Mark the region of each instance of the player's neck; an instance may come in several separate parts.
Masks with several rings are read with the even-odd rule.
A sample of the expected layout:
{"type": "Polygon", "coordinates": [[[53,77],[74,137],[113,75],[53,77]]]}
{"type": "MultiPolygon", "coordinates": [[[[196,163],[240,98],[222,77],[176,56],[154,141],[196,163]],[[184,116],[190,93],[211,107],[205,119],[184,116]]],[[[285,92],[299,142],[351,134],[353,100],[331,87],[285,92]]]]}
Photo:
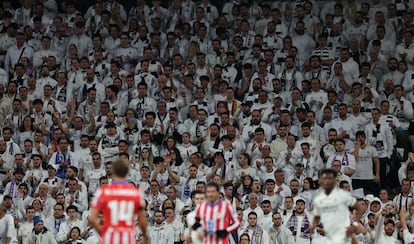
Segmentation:
{"type": "Polygon", "coordinates": [[[326,196],[327,195],[331,195],[330,194],[333,190],[334,189],[330,189],[326,188],[325,191],[326,196]]]}
{"type": "Polygon", "coordinates": [[[215,204],[219,203],[220,199],[219,198],[212,201],[209,201],[210,205],[217,205],[215,204]]]}
{"type": "Polygon", "coordinates": [[[126,178],[117,177],[116,175],[112,175],[112,179],[113,179],[112,183],[119,183],[126,182],[126,178]]]}

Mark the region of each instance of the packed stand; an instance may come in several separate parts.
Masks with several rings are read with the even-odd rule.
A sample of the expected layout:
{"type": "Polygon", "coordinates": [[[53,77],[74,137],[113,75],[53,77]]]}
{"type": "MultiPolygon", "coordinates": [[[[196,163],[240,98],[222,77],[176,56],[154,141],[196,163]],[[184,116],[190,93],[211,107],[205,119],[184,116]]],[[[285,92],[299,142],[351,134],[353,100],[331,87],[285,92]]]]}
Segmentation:
{"type": "MultiPolygon", "coordinates": [[[[25,0],[19,1],[3,0],[0,9],[0,183],[0,243],[98,243],[99,237],[88,221],[89,205],[100,185],[111,183],[112,163],[118,158],[130,160],[129,181],[143,191],[150,224],[149,243],[198,243],[191,230],[195,206],[204,199],[205,184],[212,181],[220,185],[223,198],[231,202],[243,224],[231,237],[230,243],[326,243],[325,228],[344,228],[341,223],[310,229],[316,211],[311,204],[319,199],[320,170],[326,167],[337,171],[337,187],[350,192],[365,209],[362,219],[347,219],[352,213],[345,211],[343,221],[355,227],[351,234],[354,243],[412,243],[414,162],[414,124],[413,110],[414,86],[414,1],[396,0],[385,6],[378,0],[360,3],[354,0],[321,2],[309,1],[203,1],[179,0],[127,1],[107,0],[85,1],[25,0]]],[[[137,227],[136,241],[144,241],[137,227]]]]}

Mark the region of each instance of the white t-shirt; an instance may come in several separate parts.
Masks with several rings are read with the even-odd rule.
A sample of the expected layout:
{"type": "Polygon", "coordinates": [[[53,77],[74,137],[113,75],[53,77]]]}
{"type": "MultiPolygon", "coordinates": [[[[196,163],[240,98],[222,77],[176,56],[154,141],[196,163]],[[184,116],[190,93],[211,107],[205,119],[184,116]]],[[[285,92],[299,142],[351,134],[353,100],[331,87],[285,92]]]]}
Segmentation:
{"type": "Polygon", "coordinates": [[[258,221],[258,225],[264,229],[264,230],[269,231],[269,229],[273,226],[272,219],[272,212],[271,212],[267,214],[264,214],[262,218],[259,220],[258,221]]]}
{"type": "Polygon", "coordinates": [[[352,197],[350,193],[336,188],[328,195],[323,191],[320,191],[315,197],[313,201],[314,212],[314,216],[320,216],[321,223],[323,224],[328,242],[332,244],[340,244],[351,243],[351,240],[347,237],[346,232],[347,227],[350,225],[350,218],[348,217],[350,213],[348,207],[352,206],[356,203],[356,199],[352,197]],[[338,221],[339,218],[342,221],[338,221]]]}
{"type": "Polygon", "coordinates": [[[413,243],[414,241],[414,234],[411,233],[407,230],[409,229],[405,229],[403,232],[403,237],[404,243],[413,243]]]}
{"type": "Polygon", "coordinates": [[[25,222],[21,224],[18,230],[18,236],[22,236],[22,243],[26,243],[26,239],[27,240],[29,235],[32,231],[34,227],[33,221],[32,223],[26,222],[25,222]]]}
{"type": "Polygon", "coordinates": [[[276,194],[272,195],[274,196],[265,195],[267,194],[263,195],[263,201],[265,200],[269,200],[271,204],[272,209],[277,210],[281,204],[283,199],[282,198],[280,195],[276,194]]]}
{"type": "Polygon", "coordinates": [[[366,145],[365,149],[360,148],[358,152],[358,155],[356,159],[356,166],[355,173],[352,177],[352,179],[368,180],[372,180],[374,179],[373,168],[373,157],[378,157],[378,153],[376,149],[370,145],[366,145]]]}
{"type": "Polygon", "coordinates": [[[397,195],[396,195],[393,200],[393,204],[395,207],[396,205],[398,209],[402,209],[403,208],[408,209],[408,205],[409,207],[413,201],[413,196],[410,192],[406,197],[402,195],[402,193],[401,193],[397,195]]]}
{"type": "Polygon", "coordinates": [[[301,238],[301,231],[300,231],[302,224],[302,222],[304,218],[304,216],[301,216],[297,215],[297,230],[295,238],[296,242],[294,243],[298,244],[302,244],[309,243],[309,239],[307,239],[301,238]]]}
{"type": "MultiPolygon", "coordinates": [[[[197,212],[193,211],[189,213],[188,214],[186,219],[187,223],[187,224],[190,228],[194,225],[195,221],[195,217],[196,213],[197,212]]],[[[192,243],[197,244],[202,244],[202,240],[201,242],[197,237],[197,231],[192,230],[191,233],[192,243]]]]}
{"type": "Polygon", "coordinates": [[[86,172],[85,181],[89,183],[88,193],[94,193],[97,189],[99,186],[99,181],[100,177],[107,175],[103,167],[99,169],[93,169],[89,170],[86,172]]]}
{"type": "Polygon", "coordinates": [[[0,220],[0,243],[5,243],[6,238],[8,237],[12,238],[16,236],[17,236],[16,230],[14,225],[14,221],[13,217],[9,214],[7,214],[1,219],[0,220]]]}
{"type": "Polygon", "coordinates": [[[335,154],[329,157],[327,161],[326,166],[327,168],[331,168],[332,166],[333,161],[337,160],[341,161],[341,172],[343,172],[349,168],[352,169],[356,169],[356,162],[355,158],[352,154],[345,152],[345,154],[341,155],[335,154]]]}

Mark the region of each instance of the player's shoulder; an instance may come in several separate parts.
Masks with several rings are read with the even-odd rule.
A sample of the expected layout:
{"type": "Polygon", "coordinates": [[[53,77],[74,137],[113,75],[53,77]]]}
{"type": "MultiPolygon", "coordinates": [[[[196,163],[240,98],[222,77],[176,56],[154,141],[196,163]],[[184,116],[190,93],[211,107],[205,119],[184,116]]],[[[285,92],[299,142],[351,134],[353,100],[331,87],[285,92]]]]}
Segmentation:
{"type": "Polygon", "coordinates": [[[103,185],[98,188],[97,191],[98,192],[102,194],[103,194],[109,190],[111,190],[113,188],[112,185],[108,184],[110,185],[103,185]]]}
{"type": "Polygon", "coordinates": [[[325,193],[323,189],[317,190],[315,194],[313,199],[316,201],[328,198],[335,198],[339,197],[339,198],[343,197],[347,197],[347,196],[351,197],[351,193],[339,188],[334,188],[330,194],[328,195],[325,193]]]}
{"type": "Polygon", "coordinates": [[[208,203],[207,201],[204,201],[200,203],[196,206],[198,207],[201,208],[199,207],[203,207],[209,204],[208,203]]]}
{"type": "Polygon", "coordinates": [[[317,190],[316,190],[314,194],[313,200],[314,202],[319,200],[319,199],[323,198],[325,194],[324,193],[322,189],[321,188],[317,190]]]}
{"type": "Polygon", "coordinates": [[[230,201],[226,199],[222,199],[221,202],[225,204],[231,204],[231,202],[230,201]]]}
{"type": "Polygon", "coordinates": [[[141,190],[140,190],[135,186],[131,184],[125,184],[126,185],[122,185],[121,189],[124,191],[127,191],[131,193],[129,194],[136,194],[141,196],[142,194],[141,195],[141,190]]]}
{"type": "Polygon", "coordinates": [[[232,207],[233,205],[229,200],[225,199],[224,201],[223,199],[223,203],[227,206],[228,206],[232,207]]]}
{"type": "Polygon", "coordinates": [[[338,194],[344,195],[351,196],[351,193],[348,191],[346,191],[340,188],[335,188],[333,192],[333,193],[338,194]]]}
{"type": "Polygon", "coordinates": [[[128,184],[108,184],[110,185],[105,185],[100,187],[99,190],[103,192],[104,193],[111,193],[115,195],[122,195],[122,193],[128,194],[126,195],[139,194],[140,192],[140,190],[136,187],[134,185],[128,184]]]}
{"type": "Polygon", "coordinates": [[[350,192],[344,190],[339,188],[335,188],[333,192],[332,193],[333,195],[332,196],[339,199],[343,200],[343,202],[349,202],[356,201],[353,199],[355,199],[350,192]]]}

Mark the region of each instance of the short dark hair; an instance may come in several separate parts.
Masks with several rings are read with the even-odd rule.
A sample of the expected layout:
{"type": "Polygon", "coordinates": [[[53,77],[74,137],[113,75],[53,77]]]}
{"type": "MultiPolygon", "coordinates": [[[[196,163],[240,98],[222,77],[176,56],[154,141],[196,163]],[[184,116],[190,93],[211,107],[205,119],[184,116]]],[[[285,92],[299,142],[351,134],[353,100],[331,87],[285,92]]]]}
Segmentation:
{"type": "Polygon", "coordinates": [[[271,206],[271,202],[268,200],[263,200],[262,202],[262,206],[264,204],[270,204],[271,206]]]}
{"type": "Polygon", "coordinates": [[[349,184],[350,186],[350,182],[345,180],[341,180],[343,181],[340,181],[339,186],[339,188],[343,189],[345,186],[345,184],[349,184]]]}
{"type": "Polygon", "coordinates": [[[195,190],[191,192],[191,198],[195,197],[195,195],[200,194],[206,195],[205,194],[205,192],[199,190],[195,190]]]}
{"type": "Polygon", "coordinates": [[[74,211],[79,212],[77,207],[73,205],[71,205],[67,207],[66,211],[68,214],[69,210],[76,210],[74,211]]]}
{"type": "Polygon", "coordinates": [[[252,211],[253,212],[251,212],[247,215],[249,216],[253,215],[257,217],[257,213],[252,211]]]}
{"type": "Polygon", "coordinates": [[[128,175],[129,169],[129,162],[125,160],[120,160],[122,159],[115,161],[114,165],[113,166],[113,173],[117,176],[123,178],[124,178],[128,175]]]}
{"type": "Polygon", "coordinates": [[[218,184],[214,182],[209,182],[206,186],[206,188],[212,187],[215,188],[219,193],[220,189],[220,188],[218,184]]]}
{"type": "Polygon", "coordinates": [[[391,219],[388,219],[388,221],[384,223],[384,226],[390,224],[394,226],[395,226],[395,222],[391,219]]]}
{"type": "Polygon", "coordinates": [[[157,156],[153,158],[153,162],[154,164],[158,164],[164,162],[164,158],[157,156]]]}
{"type": "Polygon", "coordinates": [[[321,175],[328,174],[332,175],[335,179],[337,176],[337,172],[330,168],[326,168],[321,171],[321,175]]]}
{"type": "Polygon", "coordinates": [[[227,183],[223,184],[223,188],[226,189],[231,186],[232,186],[234,185],[230,182],[225,182],[227,183]]]}
{"type": "Polygon", "coordinates": [[[364,131],[357,131],[356,133],[356,137],[361,136],[366,137],[366,135],[364,131]]]}
{"type": "Polygon", "coordinates": [[[414,163],[410,162],[407,166],[407,173],[410,171],[414,171],[414,163]]]}

